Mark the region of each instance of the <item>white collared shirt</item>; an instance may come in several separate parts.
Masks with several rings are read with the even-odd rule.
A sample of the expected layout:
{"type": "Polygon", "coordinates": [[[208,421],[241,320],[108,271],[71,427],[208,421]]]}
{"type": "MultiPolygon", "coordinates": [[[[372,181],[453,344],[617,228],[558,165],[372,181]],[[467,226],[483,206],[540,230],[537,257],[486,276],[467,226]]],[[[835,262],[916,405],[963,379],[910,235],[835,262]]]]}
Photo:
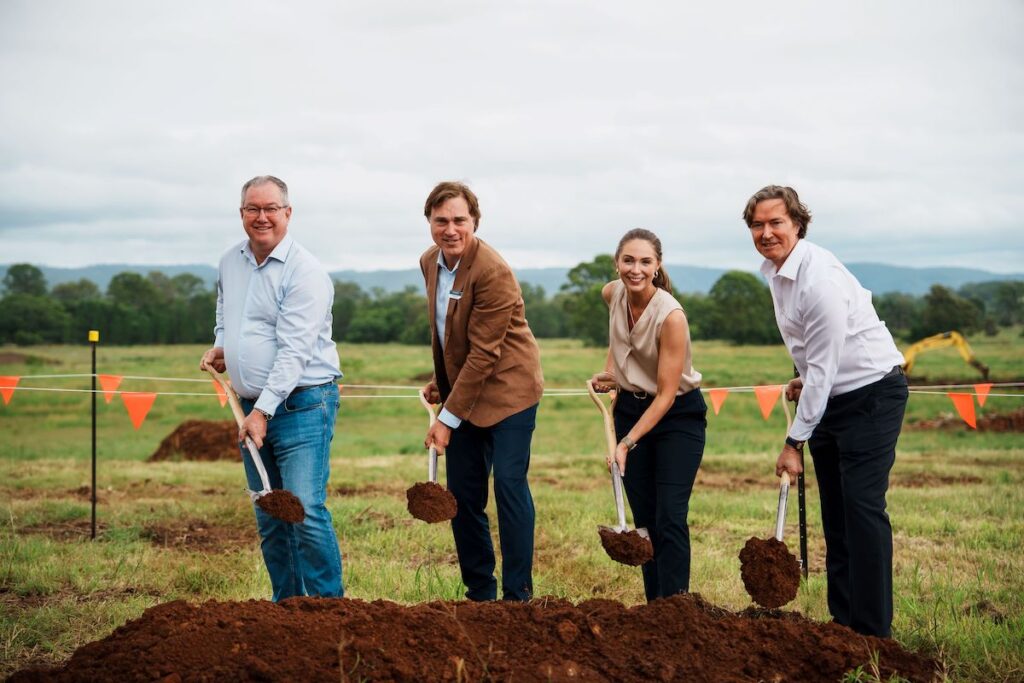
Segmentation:
{"type": "Polygon", "coordinates": [[[247,239],[229,250],[221,257],[217,287],[215,347],[223,347],[226,366],[233,386],[241,397],[256,400],[256,407],[272,415],[296,386],[312,386],[330,382],[341,376],[337,347],[332,338],[332,322],[333,286],[329,276],[313,255],[287,235],[261,264],[257,264],[247,239]]]}
{"type": "MultiPolygon", "coordinates": [[[[461,259],[455,265],[452,269],[448,269],[445,261],[443,251],[438,252],[438,279],[435,300],[435,325],[438,336],[438,340],[443,353],[444,347],[447,313],[457,272],[461,259]]],[[[453,429],[459,428],[461,419],[450,412],[443,407],[437,419],[453,429]]]]}
{"type": "Polygon", "coordinates": [[[904,360],[884,322],[880,321],[871,301],[871,292],[865,289],[832,253],[801,238],[777,273],[773,262],[767,259],[759,269],[767,279],[774,305],[776,320],[784,342],[803,381],[803,387],[796,416],[788,435],[797,440],[806,441],[822,418],[829,398],[863,387],[884,377],[894,366],[903,364],[904,360]]]}

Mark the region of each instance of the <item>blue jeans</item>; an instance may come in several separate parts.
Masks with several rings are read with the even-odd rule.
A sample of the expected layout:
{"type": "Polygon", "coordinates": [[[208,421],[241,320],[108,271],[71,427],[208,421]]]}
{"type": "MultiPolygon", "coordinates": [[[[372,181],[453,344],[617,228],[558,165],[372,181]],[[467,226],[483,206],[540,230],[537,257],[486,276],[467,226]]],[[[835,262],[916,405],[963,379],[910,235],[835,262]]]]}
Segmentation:
{"type": "MultiPolygon", "coordinates": [[[[329,597],[343,597],[341,557],[331,515],[325,504],[330,465],[330,449],[339,402],[338,385],[330,384],[294,392],[279,406],[270,422],[260,455],[273,489],[286,489],[299,498],[305,510],[305,520],[293,525],[273,517],[254,505],[262,552],[272,585],[274,602],[288,597],[307,595],[329,597]]],[[[241,449],[249,488],[257,492],[263,488],[259,474],[244,444],[241,449]]],[[[242,398],[243,411],[247,414],[252,410],[254,402],[242,398]]]]}
{"type": "Polygon", "coordinates": [[[493,468],[499,538],[502,557],[502,599],[528,601],[533,593],[532,570],[534,543],[535,508],[527,479],[532,435],[535,427],[537,404],[486,428],[480,427],[464,420],[452,434],[446,453],[447,485],[457,501],[457,515],[451,522],[463,582],[467,588],[466,598],[475,601],[494,600],[497,595],[497,582],[494,575],[496,562],[486,510],[489,476],[493,468]]]}

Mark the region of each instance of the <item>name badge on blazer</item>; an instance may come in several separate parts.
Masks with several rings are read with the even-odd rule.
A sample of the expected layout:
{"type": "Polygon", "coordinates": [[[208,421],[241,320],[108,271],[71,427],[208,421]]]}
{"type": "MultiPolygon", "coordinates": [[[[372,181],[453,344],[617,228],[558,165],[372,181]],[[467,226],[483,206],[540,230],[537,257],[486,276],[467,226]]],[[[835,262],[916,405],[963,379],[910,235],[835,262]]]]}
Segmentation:
{"type": "Polygon", "coordinates": [[[460,290],[452,290],[449,294],[450,299],[458,300],[462,298],[463,292],[460,290]]]}

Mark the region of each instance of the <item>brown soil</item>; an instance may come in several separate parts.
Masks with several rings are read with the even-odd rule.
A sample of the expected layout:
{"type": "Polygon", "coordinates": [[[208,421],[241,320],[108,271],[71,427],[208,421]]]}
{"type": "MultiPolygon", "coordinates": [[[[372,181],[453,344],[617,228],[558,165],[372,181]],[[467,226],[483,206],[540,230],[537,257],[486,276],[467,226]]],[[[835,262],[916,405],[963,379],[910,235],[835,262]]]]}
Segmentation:
{"type": "Polygon", "coordinates": [[[609,557],[618,562],[631,566],[638,566],[645,563],[653,558],[653,547],[650,540],[642,536],[635,530],[631,530],[624,532],[618,532],[608,527],[599,527],[599,534],[602,545],[609,557]]]}
{"type": "Polygon", "coordinates": [[[288,490],[277,489],[256,499],[256,504],[267,513],[277,518],[290,523],[299,523],[303,521],[305,516],[304,509],[300,500],[288,490]]]}
{"type": "Polygon", "coordinates": [[[882,681],[897,673],[910,681],[934,681],[937,667],[932,659],[904,650],[896,641],[860,636],[840,625],[815,623],[795,614],[763,612],[731,613],[708,604],[696,595],[681,595],[632,608],[607,600],[591,600],[576,605],[554,598],[529,602],[434,602],[404,607],[387,601],[366,602],[354,599],[292,598],[276,604],[267,601],[187,603],[176,601],[153,607],[103,640],[82,646],[62,668],[26,670],[14,674],[9,681],[218,681],[222,680],[395,681],[837,681],[848,671],[867,663],[877,650],[882,681]]]}
{"type": "MultiPolygon", "coordinates": [[[[981,414],[976,419],[977,431],[1012,432],[1024,432],[1024,407],[1013,412],[1000,414],[1001,413],[981,414]]],[[[947,414],[931,420],[922,420],[911,423],[908,426],[914,429],[936,429],[953,428],[970,430],[971,428],[958,415],[947,414]]]]}
{"type": "Polygon", "coordinates": [[[16,352],[0,352],[0,365],[24,364],[28,363],[48,365],[58,365],[62,363],[58,360],[16,352]]]}
{"type": "Polygon", "coordinates": [[[180,457],[186,460],[195,461],[242,460],[238,444],[238,425],[233,421],[187,420],[179,425],[175,430],[162,441],[156,451],[149,457],[149,461],[161,461],[180,457]]]}
{"type": "MultiPolygon", "coordinates": [[[[81,539],[87,539],[91,538],[92,524],[91,519],[84,519],[58,523],[43,523],[21,527],[17,532],[21,534],[32,534],[43,535],[57,540],[66,541],[81,539]]],[[[96,528],[97,537],[99,537],[107,530],[108,526],[105,522],[97,519],[96,528]]]]}
{"type": "Polygon", "coordinates": [[[983,479],[975,475],[964,474],[952,475],[944,475],[922,472],[891,472],[890,477],[890,487],[915,488],[927,488],[954,485],[968,485],[981,483],[983,479]]]}
{"type": "Polygon", "coordinates": [[[764,607],[772,609],[786,604],[796,597],[800,581],[800,571],[798,559],[792,554],[784,543],[773,538],[763,540],[753,537],[748,540],[739,554],[741,565],[741,577],[745,588],[753,600],[764,607]]]}
{"type": "Polygon", "coordinates": [[[457,503],[452,493],[437,483],[428,481],[415,484],[406,491],[408,512],[414,517],[429,523],[436,523],[451,520],[457,515],[457,503]]]}
{"type": "Polygon", "coordinates": [[[143,530],[140,536],[157,546],[210,553],[221,553],[228,552],[242,546],[254,544],[257,538],[255,527],[251,526],[243,529],[237,526],[210,523],[201,519],[188,519],[149,524],[143,530]]]}

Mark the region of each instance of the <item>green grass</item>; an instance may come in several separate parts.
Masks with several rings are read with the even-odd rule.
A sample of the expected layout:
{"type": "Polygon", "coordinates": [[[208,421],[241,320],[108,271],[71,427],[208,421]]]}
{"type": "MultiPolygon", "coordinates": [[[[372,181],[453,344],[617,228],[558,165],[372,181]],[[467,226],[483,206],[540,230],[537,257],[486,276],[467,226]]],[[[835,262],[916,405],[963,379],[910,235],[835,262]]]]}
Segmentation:
{"type": "MultiPolygon", "coordinates": [[[[208,384],[125,379],[126,390],[202,393],[206,396],[159,396],[142,429],[134,430],[119,399],[98,404],[99,539],[89,541],[90,401],[88,394],[19,391],[0,410],[0,678],[29,663],[62,662],[80,645],[101,638],[151,605],[169,600],[246,599],[270,595],[238,463],[145,462],[161,440],[185,419],[231,419],[208,384]]],[[[895,536],[895,637],[908,647],[941,657],[954,680],[1020,680],[1024,673],[1024,447],[1021,436],[964,429],[919,430],[908,427],[902,436],[888,500],[895,536]]],[[[345,388],[333,447],[330,506],[342,544],[347,595],[367,599],[385,598],[407,603],[462,597],[462,589],[448,526],[417,523],[405,510],[404,489],[426,476],[421,444],[428,418],[416,398],[372,399],[355,396],[374,392],[345,388]]],[[[597,539],[595,526],[613,521],[613,502],[603,460],[602,420],[587,396],[546,397],[541,404],[530,476],[537,509],[535,592],[577,600],[600,596],[634,604],[643,599],[639,572],[608,560],[597,539]]],[[[716,604],[738,611],[749,603],[739,578],[738,551],[750,535],[770,535],[778,489],[772,466],[786,426],[779,406],[768,421],[762,420],[752,393],[733,393],[718,416],[709,413],[708,445],[691,505],[692,588],[716,604]]],[[[792,374],[791,364],[783,347],[736,347],[716,342],[695,343],[694,360],[709,387],[784,383],[792,374]]],[[[430,370],[429,350],[395,345],[341,346],[345,383],[419,385],[430,370]]],[[[100,373],[204,379],[196,367],[202,346],[99,348],[100,373]]],[[[603,363],[603,351],[558,339],[541,344],[547,387],[578,389],[603,363]]],[[[790,608],[822,621],[828,618],[816,487],[808,476],[811,576],[790,608]]],[[[971,339],[975,352],[997,379],[1024,375],[1024,342],[1015,329],[994,338],[971,339]]],[[[39,347],[21,351],[58,362],[0,365],[0,375],[88,373],[90,366],[87,347],[39,347]]],[[[977,381],[952,349],[922,354],[914,374],[977,381]]],[[[947,397],[912,394],[907,424],[954,411],[947,397]]],[[[25,378],[21,387],[85,388],[89,379],[43,380],[25,378]]],[[[1006,412],[1024,407],[1022,399],[992,397],[981,412],[1006,412]]],[[[795,495],[786,540],[796,549],[795,495]]],[[[874,680],[869,662],[849,680],[874,680]]]]}

